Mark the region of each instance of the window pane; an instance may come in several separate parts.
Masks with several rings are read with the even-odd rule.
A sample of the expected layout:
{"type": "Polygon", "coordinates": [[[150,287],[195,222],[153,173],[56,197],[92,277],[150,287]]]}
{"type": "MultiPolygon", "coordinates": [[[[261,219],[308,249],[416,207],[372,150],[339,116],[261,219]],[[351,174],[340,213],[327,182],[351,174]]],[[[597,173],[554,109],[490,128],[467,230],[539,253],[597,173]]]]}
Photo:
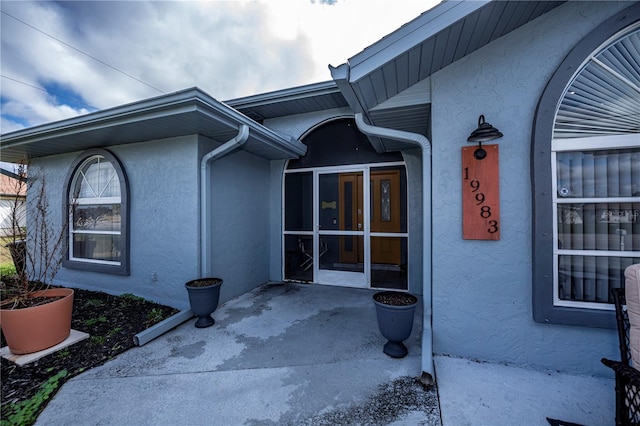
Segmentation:
{"type": "Polygon", "coordinates": [[[639,258],[623,257],[577,256],[560,255],[558,259],[558,297],[562,300],[580,301],[602,303],[614,303],[610,298],[610,288],[624,288],[624,270],[632,264],[640,262],[639,258]]]}
{"type": "Polygon", "coordinates": [[[557,153],[557,189],[559,198],[593,198],[616,197],[632,197],[640,196],[640,149],[626,149],[624,150],[607,150],[563,152],[557,153]]]}
{"type": "Polygon", "coordinates": [[[408,289],[407,272],[407,238],[401,237],[371,237],[371,273],[372,287],[383,288],[404,289],[408,289]]]}
{"type": "Polygon", "coordinates": [[[310,282],[313,280],[313,236],[291,235],[285,235],[285,269],[284,273],[285,279],[310,282]]]}
{"type": "Polygon", "coordinates": [[[115,170],[113,166],[101,156],[95,156],[86,162],[81,169],[77,177],[75,193],[80,198],[120,197],[120,183],[115,170]]]}
{"type": "Polygon", "coordinates": [[[83,205],[74,207],[73,230],[88,230],[111,231],[120,231],[121,223],[120,204],[106,204],[104,205],[83,205]]]}
{"type": "Polygon", "coordinates": [[[121,240],[119,235],[80,234],[74,234],[73,257],[78,258],[111,261],[120,261],[121,252],[120,245],[121,240]]]}
{"type": "MultiPolygon", "coordinates": [[[[303,173],[289,173],[285,175],[285,231],[311,231],[313,218],[313,176],[311,172],[303,173]]],[[[324,205],[325,209],[332,207],[324,205]]]]}
{"type": "Polygon", "coordinates": [[[640,251],[640,203],[593,203],[581,204],[557,204],[557,212],[558,248],[562,250],[597,250],[620,251],[640,251]]]}
{"type": "Polygon", "coordinates": [[[325,235],[320,237],[320,263],[319,268],[323,270],[329,270],[353,272],[364,272],[364,266],[363,237],[354,235],[342,236],[325,235]]]}

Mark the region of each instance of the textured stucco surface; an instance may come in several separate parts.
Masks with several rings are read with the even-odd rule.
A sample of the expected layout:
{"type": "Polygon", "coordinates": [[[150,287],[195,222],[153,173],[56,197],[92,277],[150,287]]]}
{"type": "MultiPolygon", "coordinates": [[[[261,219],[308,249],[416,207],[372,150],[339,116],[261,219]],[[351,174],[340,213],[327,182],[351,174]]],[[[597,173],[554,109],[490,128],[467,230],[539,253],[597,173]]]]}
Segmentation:
{"type": "Polygon", "coordinates": [[[269,182],[270,166],[268,161],[243,151],[234,151],[233,153],[211,163],[211,187],[212,201],[211,218],[212,246],[211,250],[213,275],[221,277],[224,281],[221,291],[221,302],[242,294],[269,280],[269,228],[270,214],[269,210],[270,188],[269,182]]]}
{"type": "MultiPolygon", "coordinates": [[[[155,301],[181,308],[189,306],[183,284],[197,275],[197,245],[193,242],[198,240],[197,154],[195,137],[183,137],[108,148],[121,162],[129,182],[130,202],[130,276],[121,276],[61,268],[54,282],[64,285],[103,291],[115,294],[134,293],[155,301]]],[[[59,224],[66,174],[78,153],[38,159],[34,164],[46,166],[46,175],[51,197],[52,215],[59,224]]]]}
{"type": "Polygon", "coordinates": [[[610,374],[600,363],[601,356],[616,358],[616,333],[611,330],[541,324],[532,321],[531,274],[532,262],[530,154],[531,133],[536,105],[548,79],[573,46],[601,22],[630,3],[581,2],[566,4],[435,74],[432,78],[433,148],[433,302],[434,351],[438,353],[588,374],[610,374]],[[462,239],[461,172],[461,147],[467,145],[466,138],[475,127],[480,113],[506,136],[496,141],[500,147],[501,241],[474,241],[462,239]]]}

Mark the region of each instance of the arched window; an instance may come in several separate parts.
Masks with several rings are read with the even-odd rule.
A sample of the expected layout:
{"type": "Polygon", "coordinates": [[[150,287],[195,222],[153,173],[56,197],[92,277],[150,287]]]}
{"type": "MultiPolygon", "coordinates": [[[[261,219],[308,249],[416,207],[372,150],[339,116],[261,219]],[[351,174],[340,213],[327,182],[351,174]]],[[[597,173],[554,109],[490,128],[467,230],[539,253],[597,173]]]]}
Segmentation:
{"type": "Polygon", "coordinates": [[[624,268],[640,261],[640,55],[640,22],[636,22],[639,8],[637,4],[604,23],[581,41],[566,58],[550,81],[541,98],[536,115],[532,142],[534,214],[533,304],[535,321],[601,327],[615,327],[610,289],[624,287],[624,268]]]}
{"type": "Polygon", "coordinates": [[[129,274],[128,249],[128,187],[124,171],[115,157],[106,150],[90,150],[78,157],[71,168],[67,181],[67,209],[69,216],[68,251],[64,266],[70,268],[124,275],[129,274]]]}

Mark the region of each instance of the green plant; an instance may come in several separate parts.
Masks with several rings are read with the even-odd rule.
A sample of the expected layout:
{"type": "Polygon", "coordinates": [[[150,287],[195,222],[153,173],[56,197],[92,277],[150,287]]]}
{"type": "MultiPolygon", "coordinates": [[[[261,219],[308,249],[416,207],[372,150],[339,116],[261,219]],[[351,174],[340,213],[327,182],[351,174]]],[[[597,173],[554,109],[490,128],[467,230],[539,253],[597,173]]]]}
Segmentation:
{"type": "Polygon", "coordinates": [[[106,317],[102,316],[97,318],[92,318],[84,321],[84,324],[87,326],[91,326],[95,325],[99,323],[103,323],[107,321],[106,317]]]}
{"type": "Polygon", "coordinates": [[[96,345],[102,345],[105,343],[106,339],[106,337],[104,336],[91,336],[90,339],[89,338],[91,344],[96,345]]]}
{"type": "Polygon", "coordinates": [[[1,426],[8,426],[19,425],[21,426],[34,424],[36,420],[37,416],[45,405],[47,401],[55,392],[61,384],[62,379],[68,375],[67,370],[62,370],[50,378],[44,383],[40,387],[37,393],[31,398],[14,405],[8,409],[7,417],[1,420],[1,426]]]}
{"type": "Polygon", "coordinates": [[[116,327],[112,329],[107,333],[108,337],[111,337],[121,332],[124,329],[121,327],[116,327]]]}
{"type": "Polygon", "coordinates": [[[164,319],[164,316],[163,311],[157,308],[153,308],[147,313],[146,318],[145,324],[148,325],[156,324],[164,319]]]}
{"type": "Polygon", "coordinates": [[[145,300],[145,299],[139,296],[137,296],[131,293],[125,293],[120,296],[122,303],[127,304],[134,302],[141,302],[145,300]]]}
{"type": "Polygon", "coordinates": [[[56,356],[57,356],[60,358],[65,358],[69,356],[70,354],[70,352],[69,348],[65,348],[57,352],[56,356]]]}
{"type": "Polygon", "coordinates": [[[100,307],[104,305],[105,304],[101,301],[97,299],[88,299],[84,304],[85,307],[100,307]]]}

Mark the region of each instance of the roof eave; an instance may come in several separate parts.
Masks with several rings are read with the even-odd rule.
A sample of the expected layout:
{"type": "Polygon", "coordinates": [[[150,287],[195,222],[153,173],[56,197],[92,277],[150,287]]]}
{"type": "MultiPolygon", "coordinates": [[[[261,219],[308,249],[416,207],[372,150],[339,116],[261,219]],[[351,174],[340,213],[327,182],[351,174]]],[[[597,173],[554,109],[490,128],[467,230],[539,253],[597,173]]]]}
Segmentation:
{"type": "MultiPolygon", "coordinates": [[[[180,114],[202,114],[206,119],[234,129],[245,123],[249,128],[251,137],[255,137],[269,147],[278,151],[283,158],[294,158],[305,152],[306,148],[301,142],[286,138],[255,122],[236,110],[216,100],[198,88],[192,88],[181,91],[77,117],[20,130],[0,136],[0,143],[5,161],[14,161],[27,160],[22,153],[25,145],[42,143],[46,140],[130,124],[180,114]]],[[[140,142],[137,140],[123,139],[122,144],[140,142]]],[[[78,150],[86,148],[78,144],[78,150]]]]}

